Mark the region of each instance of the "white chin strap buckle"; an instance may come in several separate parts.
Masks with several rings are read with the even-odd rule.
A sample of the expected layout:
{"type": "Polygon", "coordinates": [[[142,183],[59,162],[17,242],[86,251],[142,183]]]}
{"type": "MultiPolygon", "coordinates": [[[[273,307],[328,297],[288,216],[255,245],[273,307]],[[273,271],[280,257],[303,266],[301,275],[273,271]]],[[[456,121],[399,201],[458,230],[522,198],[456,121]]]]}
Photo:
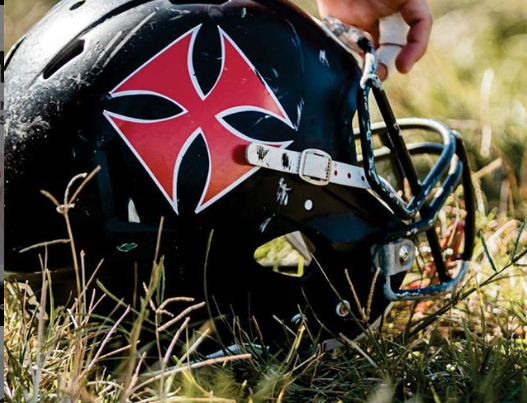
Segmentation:
{"type": "Polygon", "coordinates": [[[246,159],[250,164],[255,166],[300,176],[304,181],[317,186],[325,186],[331,183],[354,188],[370,189],[370,185],[367,181],[364,169],[358,166],[340,162],[334,161],[330,155],[322,150],[314,149],[307,149],[301,152],[294,151],[258,143],[251,143],[246,150],[246,159]]]}
{"type": "Polygon", "coordinates": [[[301,178],[307,182],[319,186],[324,186],[329,184],[331,175],[332,159],[330,155],[320,150],[314,149],[306,149],[301,154],[299,171],[298,173],[301,178]]]}

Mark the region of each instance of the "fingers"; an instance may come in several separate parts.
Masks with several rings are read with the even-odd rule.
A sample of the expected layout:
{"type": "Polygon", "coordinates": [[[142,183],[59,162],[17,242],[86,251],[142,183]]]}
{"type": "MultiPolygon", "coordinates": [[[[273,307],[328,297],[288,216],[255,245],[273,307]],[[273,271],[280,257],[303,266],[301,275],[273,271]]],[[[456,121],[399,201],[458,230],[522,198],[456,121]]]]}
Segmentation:
{"type": "MultiPolygon", "coordinates": [[[[395,60],[395,66],[400,73],[408,73],[416,62],[423,56],[427,48],[432,26],[432,17],[426,0],[317,0],[322,16],[333,16],[348,24],[353,25],[366,31],[372,35],[376,47],[382,45],[379,40],[379,20],[398,12],[410,28],[406,39],[406,43],[395,60]]],[[[389,39],[386,43],[393,43],[389,39]]]]}
{"type": "Polygon", "coordinates": [[[377,39],[378,29],[378,17],[376,12],[372,7],[371,0],[317,0],[320,15],[324,18],[329,16],[334,17],[345,23],[356,27],[362,29],[371,34],[374,39],[377,39]]]}
{"type": "Polygon", "coordinates": [[[377,68],[377,69],[376,73],[380,80],[383,81],[387,79],[388,75],[388,71],[387,67],[383,64],[379,64],[377,68]]]}
{"type": "Polygon", "coordinates": [[[423,56],[427,48],[428,43],[432,27],[432,17],[429,9],[426,0],[409,0],[403,4],[400,10],[402,16],[410,28],[407,38],[407,43],[401,51],[396,60],[397,69],[402,73],[408,73],[416,62],[423,56]]]}

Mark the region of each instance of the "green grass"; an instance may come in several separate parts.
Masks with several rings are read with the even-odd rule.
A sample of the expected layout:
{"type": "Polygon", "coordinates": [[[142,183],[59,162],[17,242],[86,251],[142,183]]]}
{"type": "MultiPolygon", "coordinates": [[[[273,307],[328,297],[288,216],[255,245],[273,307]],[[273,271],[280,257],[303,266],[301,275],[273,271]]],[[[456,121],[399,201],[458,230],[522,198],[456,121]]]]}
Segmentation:
{"type": "MultiPolygon", "coordinates": [[[[312,402],[527,402],[527,258],[525,222],[493,220],[479,242],[471,277],[465,286],[449,300],[398,304],[381,328],[368,332],[362,340],[354,342],[343,337],[344,346],[331,352],[306,357],[298,352],[298,341],[306,335],[301,330],[285,354],[275,357],[249,350],[234,357],[204,360],[199,354],[201,338],[193,336],[188,325],[193,312],[203,306],[189,299],[157,302],[159,278],[163,270],[163,258],[154,258],[152,279],[141,297],[138,310],[116,304],[115,319],[97,317],[93,312],[100,298],[109,298],[102,293],[81,293],[70,309],[54,306],[51,294],[43,293],[38,302],[25,285],[8,284],[5,290],[5,393],[7,401],[20,402],[52,401],[137,402],[163,401],[312,402]],[[153,325],[159,337],[169,336],[180,341],[169,355],[159,352],[155,343],[150,345],[148,353],[160,356],[156,363],[145,362],[146,347],[139,341],[144,334],[143,325],[153,325]],[[165,330],[168,321],[175,322],[165,330]],[[181,312],[173,308],[182,305],[181,312]]],[[[82,264],[79,277],[84,278],[82,264]]]]}
{"type": "MultiPolygon", "coordinates": [[[[136,310],[117,305],[115,319],[101,318],[91,313],[99,298],[111,298],[100,291],[96,294],[83,294],[82,260],[76,250],[80,295],[70,309],[54,305],[52,295],[45,293],[37,300],[25,285],[8,284],[4,290],[5,315],[4,390],[7,401],[20,402],[184,402],[200,401],[215,402],[383,402],[484,403],[527,402],[527,229],[523,220],[527,212],[527,3],[523,0],[432,0],[431,5],[435,19],[434,31],[427,54],[410,75],[393,77],[387,84],[387,90],[398,116],[425,116],[445,120],[460,131],[469,145],[478,195],[478,226],[480,233],[467,283],[454,297],[445,300],[397,304],[380,329],[371,331],[361,341],[353,342],[343,339],[344,347],[330,353],[305,357],[297,353],[297,344],[292,343],[285,357],[271,357],[252,351],[238,357],[193,363],[199,356],[201,339],[193,338],[189,323],[195,310],[204,309],[197,300],[168,301],[165,307],[157,298],[156,280],[163,272],[162,257],[153,258],[153,276],[136,310]],[[181,318],[161,335],[179,338],[179,343],[169,356],[161,355],[157,365],[144,361],[141,340],[143,327],[159,328],[180,314],[181,318]]],[[[50,5],[44,0],[9,0],[5,6],[5,42],[6,50],[50,5]]],[[[314,12],[313,2],[302,6],[314,12]]],[[[158,355],[155,343],[150,349],[158,355]]]]}

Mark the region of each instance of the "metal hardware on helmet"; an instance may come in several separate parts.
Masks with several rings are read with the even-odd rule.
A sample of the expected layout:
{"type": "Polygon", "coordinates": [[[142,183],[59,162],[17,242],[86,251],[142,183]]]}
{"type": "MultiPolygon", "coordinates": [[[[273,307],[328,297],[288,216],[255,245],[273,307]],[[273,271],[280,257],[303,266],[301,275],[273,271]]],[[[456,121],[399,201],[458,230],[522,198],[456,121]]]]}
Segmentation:
{"type": "Polygon", "coordinates": [[[332,159],[330,155],[323,151],[315,149],[307,149],[302,152],[300,162],[299,176],[308,183],[320,186],[328,185],[330,181],[332,163],[332,159]]]}
{"type": "Polygon", "coordinates": [[[375,266],[381,270],[381,274],[388,277],[404,272],[406,272],[412,268],[415,258],[416,248],[412,241],[408,239],[399,239],[401,240],[394,241],[376,248],[374,252],[374,258],[375,266]]]}
{"type": "Polygon", "coordinates": [[[345,317],[349,315],[351,311],[351,307],[350,303],[346,300],[339,301],[336,307],[336,314],[340,317],[345,317]]]}

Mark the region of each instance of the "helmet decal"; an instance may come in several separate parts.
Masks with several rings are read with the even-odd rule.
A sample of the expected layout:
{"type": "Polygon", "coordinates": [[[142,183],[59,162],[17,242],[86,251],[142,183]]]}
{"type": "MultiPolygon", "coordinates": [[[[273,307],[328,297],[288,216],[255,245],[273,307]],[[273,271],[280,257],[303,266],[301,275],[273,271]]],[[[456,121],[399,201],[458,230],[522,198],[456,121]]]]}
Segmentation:
{"type": "MultiPolygon", "coordinates": [[[[177,115],[157,120],[143,120],[105,111],[105,116],[142,164],[174,209],[178,214],[178,200],[177,187],[179,167],[189,147],[198,136],[202,136],[208,152],[209,168],[207,179],[201,198],[195,211],[197,213],[214,203],[256,172],[258,168],[248,164],[245,160],[245,147],[252,142],[260,142],[237,130],[225,121],[226,117],[243,112],[260,112],[275,118],[292,128],[296,129],[276,96],[235,42],[218,26],[222,52],[221,68],[216,82],[208,93],[204,94],[197,80],[192,61],[194,44],[200,29],[200,25],[181,36],[145,63],[116,87],[111,93],[114,98],[136,95],[152,95],[161,97],[176,104],[181,110],[177,115]]],[[[292,141],[264,143],[281,148],[287,147],[292,141]]]]}

